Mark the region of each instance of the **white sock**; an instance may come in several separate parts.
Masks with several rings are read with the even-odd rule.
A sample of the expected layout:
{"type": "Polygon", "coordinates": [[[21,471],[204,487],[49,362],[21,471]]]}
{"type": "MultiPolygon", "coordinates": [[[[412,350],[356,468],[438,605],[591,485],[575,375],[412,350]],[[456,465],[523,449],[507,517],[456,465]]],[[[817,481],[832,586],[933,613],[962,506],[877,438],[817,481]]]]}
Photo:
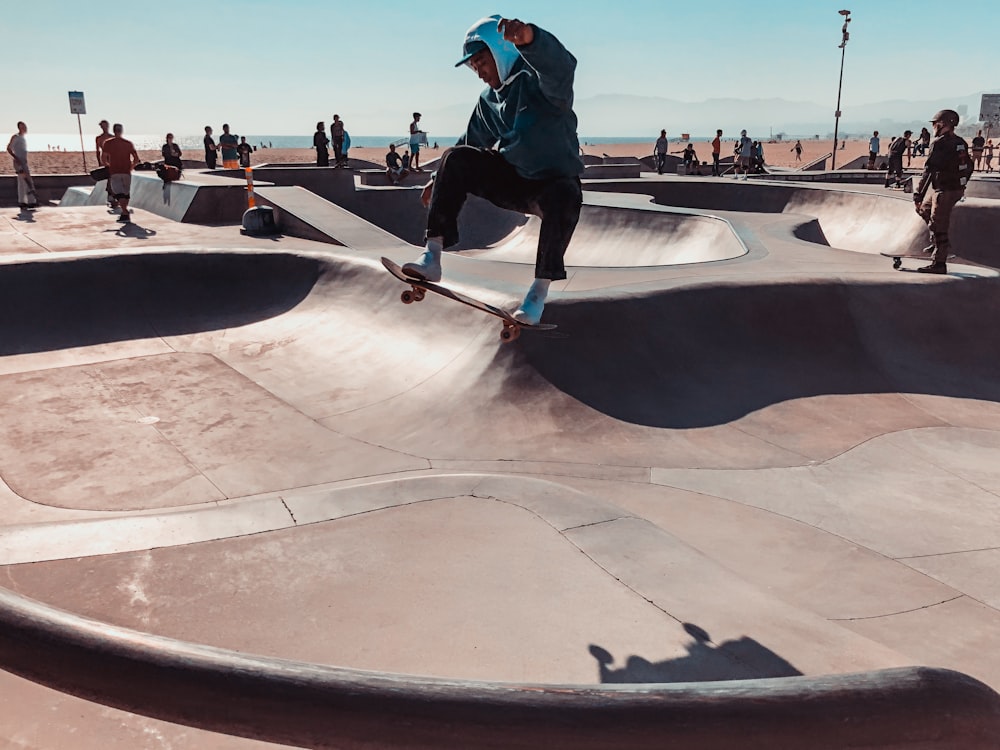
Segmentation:
{"type": "Polygon", "coordinates": [[[526,296],[526,299],[533,298],[544,302],[547,297],[551,280],[536,278],[530,288],[526,296]]]}

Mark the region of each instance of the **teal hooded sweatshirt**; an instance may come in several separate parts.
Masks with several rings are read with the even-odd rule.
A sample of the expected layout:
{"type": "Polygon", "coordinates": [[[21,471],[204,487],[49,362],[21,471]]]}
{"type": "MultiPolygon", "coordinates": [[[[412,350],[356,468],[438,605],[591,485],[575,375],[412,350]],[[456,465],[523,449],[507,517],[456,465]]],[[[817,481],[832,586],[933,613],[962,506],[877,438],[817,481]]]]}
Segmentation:
{"type": "Polygon", "coordinates": [[[546,179],[581,175],[584,167],[579,151],[576,116],[573,110],[573,88],[576,60],[553,35],[533,25],[534,38],[531,44],[520,47],[506,41],[496,28],[501,16],[495,15],[481,20],[467,31],[462,65],[485,44],[490,50],[496,62],[501,83],[498,89],[488,88],[482,92],[465,131],[457,144],[497,149],[522,177],[529,179],[546,179]]]}

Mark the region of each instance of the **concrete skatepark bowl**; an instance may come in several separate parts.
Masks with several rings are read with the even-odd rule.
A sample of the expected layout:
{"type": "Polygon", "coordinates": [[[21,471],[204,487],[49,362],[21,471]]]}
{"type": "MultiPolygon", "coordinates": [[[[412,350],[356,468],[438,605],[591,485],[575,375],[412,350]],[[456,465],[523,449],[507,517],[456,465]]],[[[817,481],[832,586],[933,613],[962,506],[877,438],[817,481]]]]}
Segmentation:
{"type": "MultiPolygon", "coordinates": [[[[378,257],[405,260],[419,251],[406,240],[423,215],[413,188],[368,191],[340,169],[319,195],[294,185],[294,170],[279,170],[257,194],[277,210],[282,236],[242,237],[227,212],[236,180],[195,174],[175,195],[155,183],[137,189],[135,224],[120,228],[87,188],[28,216],[5,208],[0,229],[0,394],[5,405],[1,438],[0,738],[19,748],[452,748],[652,748],[988,748],[1000,737],[1000,577],[1000,377],[998,200],[971,197],[955,211],[956,261],[944,278],[896,272],[878,252],[921,245],[924,233],[909,204],[885,190],[670,177],[589,181],[580,226],[567,255],[569,279],[554,285],[545,319],[559,327],[501,346],[494,319],[435,296],[406,306],[378,257]]],[[[496,305],[514,305],[530,277],[537,223],[472,204],[476,242],[444,258],[445,282],[496,305]]]]}

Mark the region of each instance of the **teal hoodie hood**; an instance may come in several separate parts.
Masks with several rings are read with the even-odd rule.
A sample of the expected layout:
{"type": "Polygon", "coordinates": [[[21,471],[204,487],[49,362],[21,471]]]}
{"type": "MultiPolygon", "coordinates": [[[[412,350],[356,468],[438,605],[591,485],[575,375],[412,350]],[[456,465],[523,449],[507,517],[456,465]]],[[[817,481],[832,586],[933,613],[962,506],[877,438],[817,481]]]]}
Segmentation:
{"type": "Polygon", "coordinates": [[[467,32],[463,46],[463,57],[455,66],[467,65],[471,57],[484,48],[488,48],[492,54],[496,64],[501,87],[506,84],[511,76],[514,67],[521,56],[515,45],[511,42],[505,40],[502,34],[498,29],[498,24],[502,18],[500,14],[496,14],[477,21],[467,32]]]}

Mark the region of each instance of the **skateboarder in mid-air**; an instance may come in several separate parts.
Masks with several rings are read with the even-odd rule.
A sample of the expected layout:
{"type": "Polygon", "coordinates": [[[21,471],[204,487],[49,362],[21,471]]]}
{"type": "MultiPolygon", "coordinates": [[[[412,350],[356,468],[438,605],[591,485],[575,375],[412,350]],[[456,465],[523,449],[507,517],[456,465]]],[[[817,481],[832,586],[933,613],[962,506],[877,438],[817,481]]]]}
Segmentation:
{"type": "Polygon", "coordinates": [[[541,217],[534,280],[513,318],[526,324],[539,323],[551,281],[566,279],[563,257],[578,222],[582,201],[580,175],[583,170],[576,130],[578,121],[573,111],[573,85],[576,60],[553,35],[532,24],[495,15],[481,20],[467,31],[460,65],[466,64],[489,86],[480,96],[463,137],[442,156],[437,173],[423,190],[422,201],[429,209],[425,251],[417,261],[403,265],[404,274],[433,282],[441,280],[441,250],[458,242],[457,218],[469,194],[480,196],[503,208],[541,217]]]}

